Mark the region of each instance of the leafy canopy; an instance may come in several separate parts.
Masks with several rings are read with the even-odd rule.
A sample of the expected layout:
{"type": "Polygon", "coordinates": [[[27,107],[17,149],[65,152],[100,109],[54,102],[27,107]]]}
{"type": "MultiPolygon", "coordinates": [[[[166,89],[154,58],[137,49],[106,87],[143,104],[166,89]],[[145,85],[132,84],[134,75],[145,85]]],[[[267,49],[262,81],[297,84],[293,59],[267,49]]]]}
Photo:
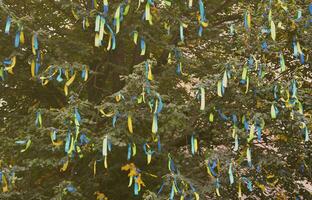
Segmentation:
{"type": "Polygon", "coordinates": [[[312,5],[309,1],[277,0],[248,1],[136,0],[103,1],[91,0],[35,0],[23,1],[1,0],[0,5],[1,22],[0,109],[0,169],[1,199],[211,199],[221,198],[280,199],[310,199],[312,194],[311,171],[311,143],[310,138],[312,101],[310,60],[311,50],[312,5]]]}

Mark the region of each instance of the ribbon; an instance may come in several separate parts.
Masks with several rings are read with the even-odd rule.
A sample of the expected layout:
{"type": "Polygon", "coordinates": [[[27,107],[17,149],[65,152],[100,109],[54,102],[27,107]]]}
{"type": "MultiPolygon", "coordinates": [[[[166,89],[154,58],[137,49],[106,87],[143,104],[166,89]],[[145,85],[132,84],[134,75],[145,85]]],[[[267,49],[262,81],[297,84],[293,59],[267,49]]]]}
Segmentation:
{"type": "Polygon", "coordinates": [[[38,34],[35,32],[32,37],[32,51],[35,56],[37,52],[37,51],[39,47],[37,46],[39,46],[38,43],[38,34]]]}
{"type": "Polygon", "coordinates": [[[41,112],[39,111],[36,112],[36,117],[35,124],[36,126],[42,128],[42,121],[41,112]]]}
{"type": "Polygon", "coordinates": [[[133,133],[133,127],[132,122],[132,118],[130,114],[128,114],[128,129],[131,134],[133,133]]]}
{"type": "Polygon", "coordinates": [[[5,31],[4,30],[5,34],[9,35],[11,25],[11,21],[12,21],[10,16],[7,16],[6,20],[5,31]]]}
{"type": "Polygon", "coordinates": [[[155,152],[152,150],[151,150],[150,146],[146,143],[144,143],[143,148],[145,155],[146,153],[147,159],[147,165],[150,164],[152,156],[155,152]]]}
{"type": "Polygon", "coordinates": [[[195,152],[196,154],[198,150],[198,143],[197,138],[193,135],[195,134],[192,134],[191,139],[191,151],[194,156],[195,152]]]}

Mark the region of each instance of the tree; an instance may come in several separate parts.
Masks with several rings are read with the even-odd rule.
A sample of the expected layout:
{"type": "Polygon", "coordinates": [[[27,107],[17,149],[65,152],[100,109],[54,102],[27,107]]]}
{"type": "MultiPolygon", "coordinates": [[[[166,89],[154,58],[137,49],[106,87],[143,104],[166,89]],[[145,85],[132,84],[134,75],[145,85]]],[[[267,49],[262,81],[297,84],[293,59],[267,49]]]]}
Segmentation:
{"type": "Polygon", "coordinates": [[[312,4],[307,1],[284,1],[280,0],[260,1],[191,1],[148,0],[130,1],[86,1],[76,0],[52,1],[8,1],[2,0],[1,5],[1,65],[0,69],[1,87],[0,109],[1,169],[1,199],[197,199],[230,199],[243,198],[258,199],[285,198],[311,199],[311,143],[310,139],[312,99],[310,60],[312,4]]]}

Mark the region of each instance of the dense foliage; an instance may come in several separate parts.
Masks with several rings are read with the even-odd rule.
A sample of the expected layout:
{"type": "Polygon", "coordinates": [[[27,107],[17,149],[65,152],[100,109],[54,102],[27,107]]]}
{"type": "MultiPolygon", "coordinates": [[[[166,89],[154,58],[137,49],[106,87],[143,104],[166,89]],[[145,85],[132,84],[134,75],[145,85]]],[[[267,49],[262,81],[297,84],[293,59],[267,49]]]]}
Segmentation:
{"type": "Polygon", "coordinates": [[[310,199],[312,195],[311,146],[310,133],[312,126],[312,89],[311,54],[312,4],[307,0],[218,1],[214,0],[62,0],[0,0],[0,61],[0,182],[1,186],[0,199],[98,199],[238,199],[310,199]]]}

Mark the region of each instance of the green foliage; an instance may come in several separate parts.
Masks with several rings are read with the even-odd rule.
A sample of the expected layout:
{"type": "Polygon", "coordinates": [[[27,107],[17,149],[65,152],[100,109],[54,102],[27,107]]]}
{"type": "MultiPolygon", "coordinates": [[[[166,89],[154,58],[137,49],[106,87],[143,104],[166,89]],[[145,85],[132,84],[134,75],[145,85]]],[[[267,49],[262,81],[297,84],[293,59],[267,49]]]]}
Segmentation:
{"type": "Polygon", "coordinates": [[[311,50],[312,4],[308,1],[277,0],[257,1],[196,1],[132,0],[108,1],[108,13],[104,11],[104,1],[68,0],[61,1],[47,0],[11,1],[1,0],[0,5],[1,28],[0,47],[0,95],[0,172],[2,173],[0,199],[106,199],[178,199],[182,196],[186,199],[234,199],[238,198],[263,199],[311,199],[311,148],[310,131],[312,127],[311,50]],[[16,46],[16,34],[25,34],[25,41],[16,46]],[[11,20],[9,32],[6,33],[8,15],[11,20]],[[137,195],[135,188],[139,184],[141,188],[137,195]],[[38,36],[38,47],[34,44],[38,36]]]}

